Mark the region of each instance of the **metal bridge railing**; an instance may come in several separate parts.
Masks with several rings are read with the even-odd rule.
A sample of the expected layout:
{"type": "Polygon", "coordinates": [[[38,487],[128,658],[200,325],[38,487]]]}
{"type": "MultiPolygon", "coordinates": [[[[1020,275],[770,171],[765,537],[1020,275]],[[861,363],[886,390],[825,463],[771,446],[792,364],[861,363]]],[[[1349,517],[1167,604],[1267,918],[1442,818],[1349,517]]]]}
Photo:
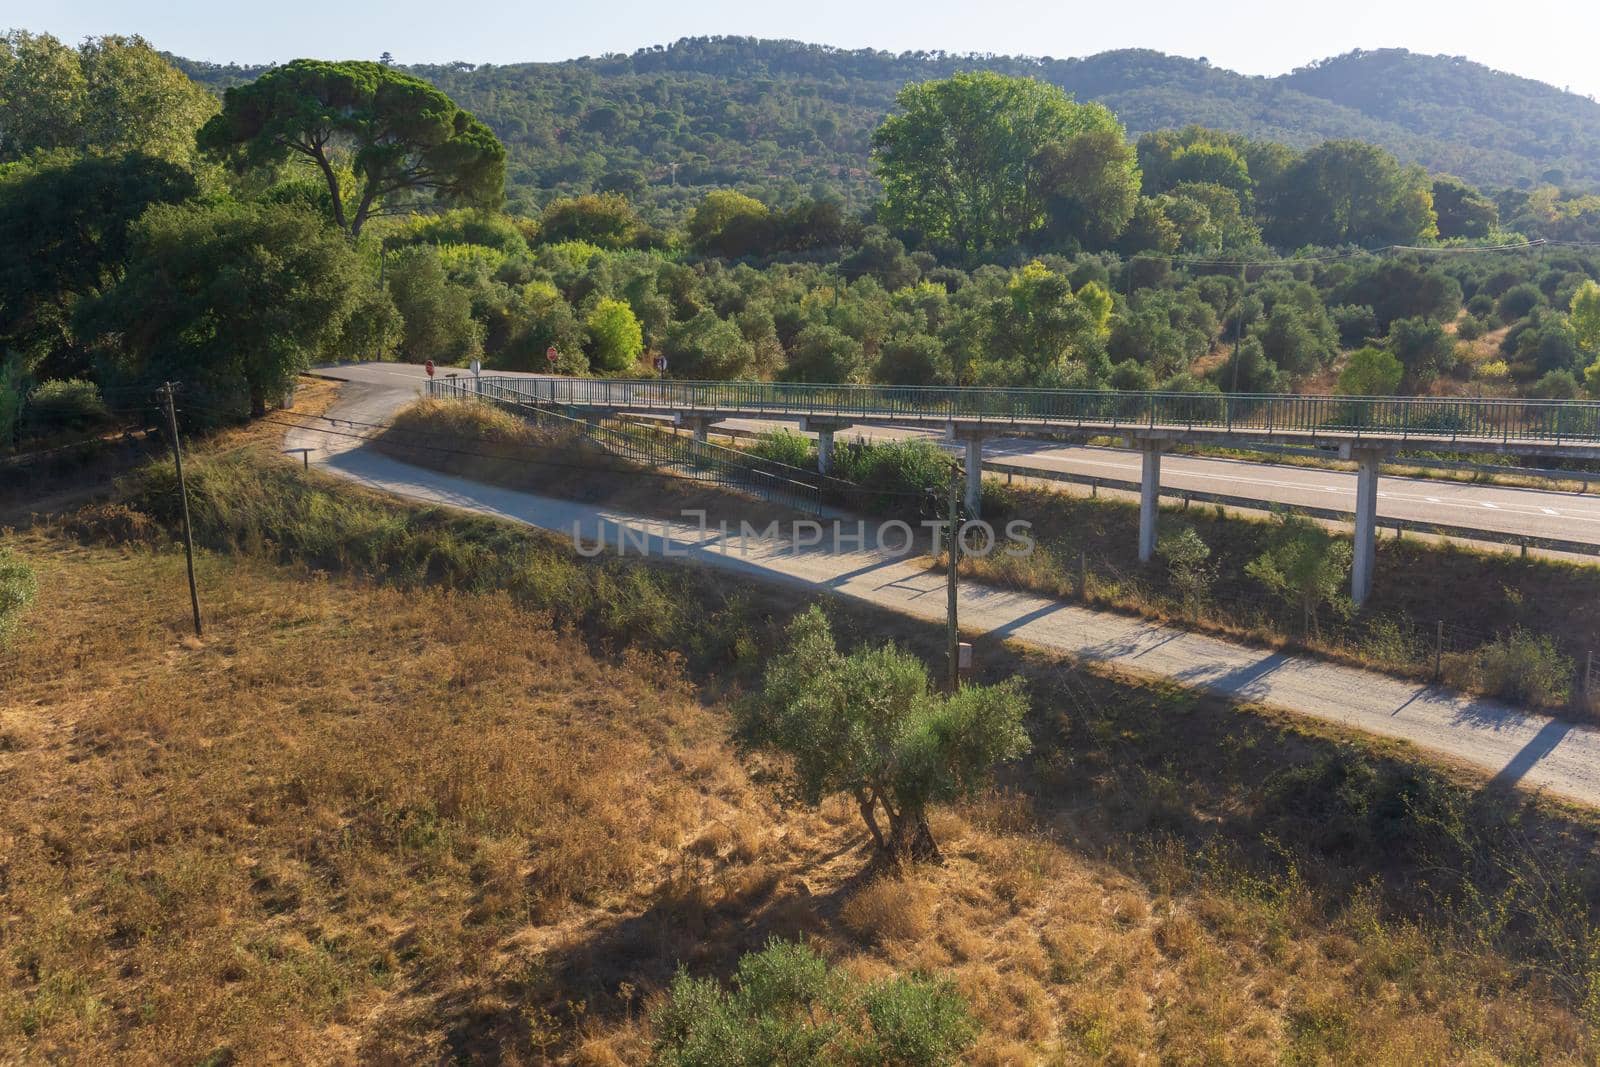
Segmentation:
{"type": "Polygon", "coordinates": [[[718,382],[482,376],[482,384],[535,403],[576,408],[725,412],[764,415],[1028,422],[1070,427],[1214,429],[1238,433],[1320,433],[1358,438],[1364,435],[1438,440],[1600,443],[1600,402],[1558,400],[1323,396],[904,386],[821,385],[740,381],[718,382]]]}
{"type": "Polygon", "coordinates": [[[429,397],[471,399],[497,404],[546,428],[585,437],[612,454],[641,465],[755,495],[761,499],[813,515],[821,513],[825,487],[820,476],[733,449],[694,440],[661,428],[633,423],[604,426],[565,416],[521,390],[505,388],[502,383],[519,379],[448,377],[428,381],[427,393],[429,397]]]}

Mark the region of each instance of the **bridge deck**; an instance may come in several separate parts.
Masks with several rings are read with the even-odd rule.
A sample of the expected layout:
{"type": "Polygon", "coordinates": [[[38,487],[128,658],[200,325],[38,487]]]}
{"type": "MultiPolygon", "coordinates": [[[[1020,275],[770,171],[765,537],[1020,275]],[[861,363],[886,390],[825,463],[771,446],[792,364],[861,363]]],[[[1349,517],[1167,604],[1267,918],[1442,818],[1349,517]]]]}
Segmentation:
{"type": "Polygon", "coordinates": [[[576,412],[671,415],[681,419],[796,419],[847,425],[903,425],[942,429],[961,437],[1012,435],[1100,435],[1213,444],[1284,443],[1339,450],[1412,448],[1600,459],[1600,403],[1581,401],[1392,397],[1353,397],[1239,394],[1120,393],[1103,391],[849,386],[780,383],[485,377],[454,377],[429,383],[433,392],[472,391],[561,406],[576,412]]]}

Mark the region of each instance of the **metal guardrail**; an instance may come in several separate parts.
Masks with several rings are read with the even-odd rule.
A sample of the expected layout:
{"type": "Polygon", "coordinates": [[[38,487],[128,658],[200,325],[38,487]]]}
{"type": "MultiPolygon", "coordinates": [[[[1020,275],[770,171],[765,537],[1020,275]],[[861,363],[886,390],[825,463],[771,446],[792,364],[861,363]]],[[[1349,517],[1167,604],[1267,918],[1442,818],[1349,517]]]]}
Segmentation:
{"type": "Polygon", "coordinates": [[[1600,402],[1558,400],[1321,396],[905,386],[827,385],[741,381],[731,382],[483,376],[480,380],[538,403],[567,407],[784,416],[1037,423],[1068,428],[1087,427],[1129,432],[1145,429],[1210,430],[1240,435],[1323,434],[1360,440],[1363,436],[1434,441],[1600,445],[1600,402]]]}
{"type": "MultiPolygon", "coordinates": [[[[1594,556],[1600,556],[1600,543],[1585,542],[1415,520],[1392,519],[1379,516],[1376,525],[1380,528],[1394,529],[1398,535],[1410,533],[1519,547],[1526,553],[1528,549],[1594,556]]],[[[1308,505],[1278,503],[1266,500],[1205,491],[1162,487],[1158,494],[1165,499],[1175,499],[1185,503],[1214,504],[1257,512],[1285,511],[1314,518],[1353,524],[1354,512],[1308,505]]],[[[1111,478],[1011,464],[985,463],[985,473],[1013,475],[1037,480],[1080,485],[1136,494],[1142,489],[1138,481],[1111,478]]]]}
{"type": "Polygon", "coordinates": [[[493,403],[544,427],[584,437],[614,455],[645,466],[727,488],[753,493],[761,499],[813,515],[822,513],[824,488],[817,476],[786,465],[654,427],[631,424],[607,426],[567,417],[498,384],[503,379],[450,377],[429,380],[426,391],[429,397],[468,399],[493,403]]]}

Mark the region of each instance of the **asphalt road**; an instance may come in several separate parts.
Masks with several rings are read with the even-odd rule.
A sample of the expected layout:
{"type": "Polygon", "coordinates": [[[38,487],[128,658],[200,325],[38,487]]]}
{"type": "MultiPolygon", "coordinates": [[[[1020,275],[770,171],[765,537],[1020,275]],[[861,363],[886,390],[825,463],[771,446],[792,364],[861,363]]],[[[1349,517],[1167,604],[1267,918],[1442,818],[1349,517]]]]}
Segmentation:
{"type": "MultiPolygon", "coordinates": [[[[1600,544],[1600,494],[1515,488],[1386,476],[1379,481],[1378,508],[1380,521],[1437,524],[1600,544]]],[[[1348,472],[1232,459],[1164,455],[1160,479],[1166,489],[1201,491],[1259,500],[1266,506],[1277,504],[1354,511],[1356,475],[1348,472]]],[[[1131,450],[1056,443],[1023,438],[997,438],[985,443],[985,465],[1034,467],[1091,477],[1136,481],[1140,478],[1140,456],[1131,450]]],[[[376,385],[419,385],[426,378],[422,367],[414,365],[369,363],[323,368],[328,375],[376,385]]],[[[862,426],[840,434],[840,438],[893,439],[938,436],[924,430],[862,426]]],[[[736,419],[718,425],[726,429],[760,432],[786,425],[779,421],[736,419]]]]}
{"type": "MultiPolygon", "coordinates": [[[[1498,782],[1541,789],[1591,805],[1600,805],[1600,730],[1364,670],[1231,643],[1218,638],[965,581],[960,590],[961,624],[968,630],[1265,705],[1410,743],[1476,769],[1498,782]]],[[[331,473],[411,499],[452,506],[575,536],[587,544],[618,541],[622,525],[647,532],[648,552],[814,593],[847,596],[926,621],[944,618],[944,577],[911,560],[872,549],[837,553],[798,546],[783,538],[752,538],[734,545],[718,532],[482,484],[400,462],[357,439],[307,426],[289,431],[285,446],[312,449],[312,461],[331,473]]],[[[385,422],[413,393],[401,371],[361,369],[329,417],[385,422]]]]}

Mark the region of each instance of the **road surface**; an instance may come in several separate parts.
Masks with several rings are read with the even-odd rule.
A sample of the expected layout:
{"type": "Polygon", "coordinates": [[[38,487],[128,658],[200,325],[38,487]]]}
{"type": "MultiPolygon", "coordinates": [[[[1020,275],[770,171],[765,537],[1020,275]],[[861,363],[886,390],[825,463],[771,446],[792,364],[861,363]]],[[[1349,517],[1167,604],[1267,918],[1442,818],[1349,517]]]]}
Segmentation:
{"type": "MultiPolygon", "coordinates": [[[[1380,525],[1402,522],[1459,526],[1526,536],[1600,544],[1600,495],[1460,483],[1450,481],[1384,476],[1379,482],[1378,511],[1380,525]]],[[[1161,479],[1164,489],[1198,491],[1258,500],[1264,504],[1313,507],[1355,512],[1355,473],[1282,464],[1169,454],[1162,457],[1161,479]]],[[[1124,449],[1070,445],[1033,439],[999,437],[984,442],[985,465],[989,467],[1026,466],[1090,477],[1137,482],[1140,476],[1140,454],[1124,449]]],[[[368,363],[329,368],[328,373],[371,384],[418,385],[426,379],[423,369],[417,365],[368,363]]],[[[896,439],[920,436],[938,439],[931,431],[890,427],[858,427],[839,433],[839,438],[896,439]]],[[[725,429],[750,433],[770,431],[787,424],[773,420],[733,419],[719,425],[725,429]]]]}
{"type": "MultiPolygon", "coordinates": [[[[1473,698],[1363,670],[1251,647],[1111,613],[1102,613],[1029,594],[963,582],[960,594],[961,619],[967,630],[999,636],[1051,652],[1093,661],[1412,743],[1483,772],[1499,782],[1538,789],[1600,807],[1600,730],[1526,712],[1493,700],[1473,698]]],[[[944,618],[944,578],[911,559],[897,559],[874,549],[839,554],[795,547],[789,540],[754,538],[736,544],[693,525],[642,519],[586,505],[478,483],[399,462],[353,438],[299,428],[289,432],[286,447],[312,449],[313,462],[333,473],[410,499],[451,506],[577,536],[587,543],[616,542],[620,525],[648,531],[649,551],[808,591],[834,593],[927,621],[944,618]]],[[[414,384],[361,370],[328,416],[368,422],[383,422],[414,396],[414,384]]]]}

